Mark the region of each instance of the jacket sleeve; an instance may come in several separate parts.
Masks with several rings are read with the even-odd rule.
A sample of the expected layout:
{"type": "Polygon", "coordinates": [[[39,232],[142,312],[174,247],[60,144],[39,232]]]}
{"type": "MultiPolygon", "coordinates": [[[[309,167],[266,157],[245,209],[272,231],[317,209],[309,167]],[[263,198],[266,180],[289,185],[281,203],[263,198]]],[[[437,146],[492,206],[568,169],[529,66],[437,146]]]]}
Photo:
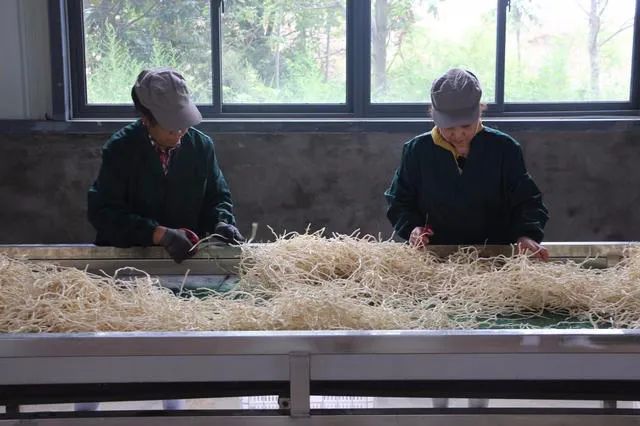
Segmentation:
{"type": "Polygon", "coordinates": [[[415,227],[424,225],[424,217],[420,214],[418,206],[416,182],[419,182],[419,175],[414,159],[410,155],[409,143],[404,145],[400,167],[396,171],[390,187],[384,194],[388,204],[387,216],[394,228],[397,234],[403,239],[408,240],[411,232],[415,227]]]}
{"type": "Polygon", "coordinates": [[[230,224],[235,225],[235,219],[233,213],[233,203],[230,190],[218,163],[213,147],[209,155],[209,165],[211,170],[207,179],[207,184],[205,190],[204,206],[206,218],[206,232],[213,233],[218,222],[224,222],[230,224]]]}
{"type": "Polygon", "coordinates": [[[548,219],[548,211],[543,203],[541,192],[526,169],[521,148],[517,142],[513,141],[509,145],[508,154],[505,159],[507,195],[508,196],[512,227],[511,236],[514,242],[521,237],[526,236],[538,242],[542,241],[544,237],[544,228],[548,219]]]}
{"type": "Polygon", "coordinates": [[[127,173],[123,156],[118,156],[114,149],[108,145],[103,148],[101,165],[98,177],[88,192],[88,219],[98,232],[99,237],[103,240],[96,243],[112,245],[117,247],[148,246],[153,244],[152,238],[154,229],[158,226],[158,222],[141,216],[132,212],[127,202],[127,173]]]}

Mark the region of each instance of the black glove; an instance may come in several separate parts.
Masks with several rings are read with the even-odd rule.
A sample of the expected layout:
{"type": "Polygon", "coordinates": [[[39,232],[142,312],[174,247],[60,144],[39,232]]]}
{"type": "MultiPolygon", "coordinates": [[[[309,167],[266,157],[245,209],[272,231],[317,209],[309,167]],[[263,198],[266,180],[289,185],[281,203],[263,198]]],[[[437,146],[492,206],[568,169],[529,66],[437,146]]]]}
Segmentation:
{"type": "Polygon", "coordinates": [[[171,257],[176,263],[180,263],[187,258],[193,255],[196,251],[189,252],[193,245],[189,239],[186,232],[181,229],[175,229],[167,228],[165,233],[159,243],[164,247],[171,257]]]}
{"type": "Polygon", "coordinates": [[[216,226],[214,233],[218,239],[228,244],[236,244],[244,242],[245,240],[244,238],[236,227],[232,225],[223,222],[219,222],[216,226]]]}

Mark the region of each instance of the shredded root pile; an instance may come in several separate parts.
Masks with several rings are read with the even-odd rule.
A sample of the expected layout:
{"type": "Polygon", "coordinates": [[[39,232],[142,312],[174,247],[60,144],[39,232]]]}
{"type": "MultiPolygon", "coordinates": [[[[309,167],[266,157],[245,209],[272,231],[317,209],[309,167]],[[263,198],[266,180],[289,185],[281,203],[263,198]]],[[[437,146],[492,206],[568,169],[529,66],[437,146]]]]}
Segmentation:
{"type": "Polygon", "coordinates": [[[0,256],[0,332],[159,331],[230,330],[433,329],[497,327],[599,327],[640,328],[640,250],[629,250],[621,263],[605,270],[588,269],[574,263],[543,263],[521,256],[481,259],[473,248],[465,249],[443,260],[403,244],[366,237],[339,235],[326,238],[320,233],[308,234],[287,234],[271,244],[242,246],[239,288],[227,294],[212,293],[204,297],[177,297],[149,276],[123,279],[93,275],[77,269],[30,263],[0,256]]]}

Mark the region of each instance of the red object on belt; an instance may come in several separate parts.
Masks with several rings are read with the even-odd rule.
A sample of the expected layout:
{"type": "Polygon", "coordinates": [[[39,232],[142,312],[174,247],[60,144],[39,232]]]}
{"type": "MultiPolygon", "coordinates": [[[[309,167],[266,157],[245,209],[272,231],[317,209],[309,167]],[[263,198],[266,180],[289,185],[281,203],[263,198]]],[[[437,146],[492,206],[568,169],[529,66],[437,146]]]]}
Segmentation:
{"type": "Polygon", "coordinates": [[[181,228],[179,229],[185,231],[185,233],[190,242],[194,245],[197,244],[200,239],[199,238],[197,234],[191,230],[187,228],[181,228]]]}

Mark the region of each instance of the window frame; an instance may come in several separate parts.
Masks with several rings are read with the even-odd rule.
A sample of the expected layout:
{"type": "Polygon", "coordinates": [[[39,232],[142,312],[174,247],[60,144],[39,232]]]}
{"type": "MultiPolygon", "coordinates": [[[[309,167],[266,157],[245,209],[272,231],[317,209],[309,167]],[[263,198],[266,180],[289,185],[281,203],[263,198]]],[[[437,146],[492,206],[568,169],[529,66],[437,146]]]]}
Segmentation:
{"type": "MultiPolygon", "coordinates": [[[[223,104],[222,99],[221,74],[222,69],[221,54],[222,12],[225,0],[209,0],[211,9],[212,91],[212,104],[198,104],[204,119],[298,119],[302,118],[325,119],[348,119],[415,118],[426,117],[429,103],[371,103],[371,0],[346,0],[346,78],[345,103],[337,104],[223,104]]],[[[87,103],[83,10],[83,0],[49,0],[53,94],[53,117],[60,120],[77,119],[114,119],[131,118],[135,116],[132,105],[92,104],[87,103]]],[[[506,27],[510,0],[495,0],[497,8],[495,101],[487,104],[486,117],[558,117],[640,115],[640,0],[635,0],[636,6],[634,19],[629,101],[617,102],[513,102],[505,103],[506,27]]]]}

